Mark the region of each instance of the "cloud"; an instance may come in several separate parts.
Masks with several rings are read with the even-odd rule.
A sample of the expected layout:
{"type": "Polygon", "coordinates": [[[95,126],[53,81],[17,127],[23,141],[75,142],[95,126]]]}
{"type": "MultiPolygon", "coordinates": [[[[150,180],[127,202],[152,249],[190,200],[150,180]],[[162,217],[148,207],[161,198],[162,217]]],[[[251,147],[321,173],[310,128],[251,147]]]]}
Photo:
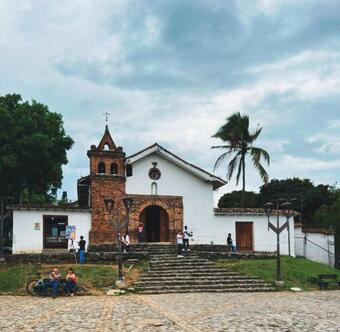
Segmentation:
{"type": "MultiPolygon", "coordinates": [[[[219,152],[209,148],[218,141],[210,137],[232,112],[239,111],[250,115],[251,128],[264,127],[256,144],[267,149],[271,156],[270,176],[282,178],[296,175],[332,183],[338,178],[338,161],[335,157],[339,150],[340,67],[340,49],[338,38],[340,23],[340,6],[338,1],[327,1],[327,5],[318,1],[228,1],[188,0],[154,1],[63,0],[53,3],[37,0],[17,1],[0,1],[0,93],[20,92],[25,100],[35,99],[48,105],[52,111],[63,113],[66,131],[75,139],[75,146],[69,154],[70,163],[64,169],[64,187],[72,198],[76,197],[75,183],[78,177],[85,174],[88,167],[87,149],[100,140],[104,127],[103,112],[110,112],[110,129],[118,145],[122,145],[129,155],[156,141],[188,160],[211,171],[219,152]]],[[[250,163],[247,169],[247,188],[256,189],[262,183],[250,163]]],[[[236,189],[233,180],[224,190],[236,189]]],[[[224,176],[225,169],[217,169],[217,175],[224,176]]]]}

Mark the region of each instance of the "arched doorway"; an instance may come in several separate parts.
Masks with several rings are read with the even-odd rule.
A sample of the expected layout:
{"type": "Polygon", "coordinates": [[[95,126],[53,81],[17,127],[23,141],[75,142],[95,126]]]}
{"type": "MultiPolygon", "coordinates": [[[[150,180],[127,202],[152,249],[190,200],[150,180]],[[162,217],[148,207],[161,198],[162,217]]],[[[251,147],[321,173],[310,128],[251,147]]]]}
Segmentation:
{"type": "Polygon", "coordinates": [[[140,220],[144,223],[145,227],[146,239],[147,242],[169,242],[169,219],[166,210],[159,206],[155,205],[152,205],[145,208],[142,212],[140,216],[140,220]]]}

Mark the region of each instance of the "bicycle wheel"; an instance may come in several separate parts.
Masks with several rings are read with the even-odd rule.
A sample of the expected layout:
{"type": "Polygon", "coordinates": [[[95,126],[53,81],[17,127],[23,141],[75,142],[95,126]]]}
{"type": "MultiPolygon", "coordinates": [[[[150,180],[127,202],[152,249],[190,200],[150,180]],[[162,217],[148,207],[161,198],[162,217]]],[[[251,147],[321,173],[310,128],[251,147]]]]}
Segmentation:
{"type": "Polygon", "coordinates": [[[41,295],[40,294],[40,288],[37,286],[38,280],[32,280],[26,284],[26,289],[27,293],[33,296],[41,295]]]}

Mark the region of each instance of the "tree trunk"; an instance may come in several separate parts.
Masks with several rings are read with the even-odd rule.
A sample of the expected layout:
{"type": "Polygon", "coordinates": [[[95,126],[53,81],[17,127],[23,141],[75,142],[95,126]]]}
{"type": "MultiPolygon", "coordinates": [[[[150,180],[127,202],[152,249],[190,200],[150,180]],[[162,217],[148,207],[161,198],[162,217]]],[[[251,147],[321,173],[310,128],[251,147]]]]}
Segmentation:
{"type": "Polygon", "coordinates": [[[243,187],[242,185],[241,201],[241,205],[244,209],[245,206],[243,205],[245,204],[244,200],[245,192],[245,156],[243,156],[241,160],[242,164],[242,183],[243,187]]]}

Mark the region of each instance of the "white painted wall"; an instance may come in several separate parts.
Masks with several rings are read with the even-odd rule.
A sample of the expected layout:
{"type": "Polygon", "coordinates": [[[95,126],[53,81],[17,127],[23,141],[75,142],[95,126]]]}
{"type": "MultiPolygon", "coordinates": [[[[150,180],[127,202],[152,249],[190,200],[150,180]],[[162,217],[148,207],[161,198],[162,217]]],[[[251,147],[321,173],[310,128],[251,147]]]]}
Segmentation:
{"type": "MultiPolygon", "coordinates": [[[[226,244],[227,233],[231,233],[235,241],[235,221],[254,221],[253,232],[254,251],[276,251],[276,234],[267,229],[267,217],[264,215],[214,215],[213,210],[213,188],[211,183],[207,183],[159,155],[155,153],[133,163],[133,176],[127,177],[126,190],[128,194],[143,194],[150,195],[152,183],[157,182],[157,193],[160,195],[175,195],[183,197],[184,215],[184,223],[194,234],[192,243],[199,244],[209,244],[212,240],[214,244],[226,244]],[[161,178],[156,181],[151,180],[148,175],[149,170],[153,167],[152,162],[157,162],[157,167],[161,172],[161,178]]],[[[281,250],[282,254],[288,254],[288,241],[287,232],[286,230],[281,233],[281,250]]],[[[291,236],[291,254],[294,255],[294,229],[292,218],[290,222],[291,236]]],[[[283,216],[279,221],[282,225],[286,220],[283,216]]]]}
{"type": "MultiPolygon", "coordinates": [[[[157,191],[158,195],[174,195],[183,197],[184,223],[191,230],[200,232],[199,238],[203,241],[204,235],[213,217],[213,185],[202,180],[196,176],[189,172],[158,155],[155,153],[133,163],[133,176],[127,177],[126,190],[128,194],[142,194],[151,195],[151,186],[153,182],[157,182],[157,191]],[[151,180],[148,175],[149,170],[153,167],[152,162],[157,162],[157,167],[161,172],[161,178],[156,181],[151,180]],[[207,225],[202,230],[201,225],[207,225]]],[[[207,239],[204,243],[210,243],[207,239]]]]}
{"type": "Polygon", "coordinates": [[[301,227],[295,227],[295,239],[296,255],[317,262],[329,265],[333,267],[335,262],[335,242],[334,235],[327,235],[320,233],[304,233],[301,227]]]}
{"type": "Polygon", "coordinates": [[[88,238],[91,227],[91,212],[67,211],[68,212],[47,210],[43,211],[27,210],[13,210],[13,254],[26,253],[41,253],[43,249],[43,215],[59,215],[68,216],[68,225],[76,226],[76,234],[78,240],[81,234],[88,243],[88,238]],[[35,230],[35,223],[40,223],[40,230],[35,230]]]}
{"type": "MultiPolygon", "coordinates": [[[[272,230],[268,229],[268,219],[266,215],[215,215],[211,222],[211,226],[207,228],[207,233],[205,234],[205,238],[215,237],[214,244],[226,244],[227,233],[231,233],[232,239],[236,242],[236,222],[253,222],[253,243],[255,251],[275,252],[277,248],[276,234],[272,230]]],[[[280,251],[282,255],[288,255],[288,232],[286,228],[280,235],[280,251]]],[[[290,241],[291,255],[295,257],[294,246],[294,226],[293,217],[290,220],[290,241]]],[[[286,218],[282,216],[280,218],[280,226],[286,222],[286,218]]],[[[276,219],[273,217],[271,221],[276,227],[276,219]]]]}

